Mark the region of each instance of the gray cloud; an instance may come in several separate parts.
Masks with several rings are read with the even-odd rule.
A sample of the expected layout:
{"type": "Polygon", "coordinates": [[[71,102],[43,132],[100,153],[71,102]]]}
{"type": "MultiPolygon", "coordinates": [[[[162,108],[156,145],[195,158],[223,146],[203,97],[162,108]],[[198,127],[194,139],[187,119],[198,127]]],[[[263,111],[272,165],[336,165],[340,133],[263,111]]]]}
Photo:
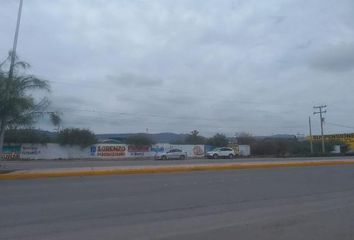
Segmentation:
{"type": "MultiPolygon", "coordinates": [[[[60,1],[33,0],[25,1],[18,50],[19,55],[33,66],[32,73],[51,81],[53,108],[72,109],[64,111],[65,126],[85,126],[97,132],[141,132],[148,128],[153,132],[167,131],[182,132],[198,129],[203,133],[210,134],[220,131],[229,134],[245,131],[257,134],[288,133],[307,133],[307,118],[312,112],[312,105],[324,103],[330,106],[327,116],[331,121],[349,125],[354,121],[354,114],[345,110],[351,108],[354,97],[351,91],[354,87],[352,79],[354,57],[353,50],[354,29],[353,12],[354,4],[352,0],[315,0],[311,1],[301,0],[238,1],[232,0],[180,0],[132,1],[94,0],[60,1]]],[[[0,13],[6,21],[0,22],[0,56],[5,56],[11,47],[16,18],[17,1],[0,1],[0,13]]],[[[328,133],[348,130],[326,125],[328,133]]],[[[314,124],[314,132],[319,131],[318,126],[314,124]]]]}
{"type": "Polygon", "coordinates": [[[324,48],[316,52],[312,58],[310,63],[312,68],[318,69],[324,71],[334,72],[349,71],[354,69],[354,43],[343,43],[341,44],[331,45],[324,48]]]}
{"type": "Polygon", "coordinates": [[[108,75],[107,78],[109,81],[120,86],[125,87],[148,87],[161,86],[163,85],[163,81],[161,79],[149,77],[141,75],[138,75],[130,73],[124,73],[118,76],[108,75]]]}

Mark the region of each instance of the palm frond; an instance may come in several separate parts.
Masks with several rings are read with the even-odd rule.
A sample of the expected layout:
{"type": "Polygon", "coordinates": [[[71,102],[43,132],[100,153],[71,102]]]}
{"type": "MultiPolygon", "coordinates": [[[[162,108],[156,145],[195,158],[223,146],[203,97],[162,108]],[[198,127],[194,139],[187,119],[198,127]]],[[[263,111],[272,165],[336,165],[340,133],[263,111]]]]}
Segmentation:
{"type": "Polygon", "coordinates": [[[15,69],[19,68],[25,70],[30,68],[31,67],[30,64],[24,61],[17,61],[16,63],[15,61],[14,67],[15,69]]]}
{"type": "Polygon", "coordinates": [[[59,127],[60,123],[61,125],[62,120],[60,116],[60,113],[56,112],[51,112],[50,115],[50,119],[53,125],[59,127]]]}
{"type": "Polygon", "coordinates": [[[24,76],[16,76],[16,78],[21,86],[20,88],[24,91],[25,90],[38,89],[43,90],[50,91],[50,87],[48,81],[40,79],[33,75],[28,75],[24,76]]]}
{"type": "Polygon", "coordinates": [[[48,82],[30,74],[26,74],[26,70],[31,66],[27,63],[19,60],[17,56],[15,56],[15,70],[14,75],[10,80],[8,72],[2,68],[11,61],[11,51],[8,56],[0,65],[0,120],[5,121],[8,126],[14,126],[29,125],[35,122],[35,120],[43,114],[50,103],[47,98],[42,98],[38,103],[29,91],[38,89],[39,90],[51,91],[48,82]]]}

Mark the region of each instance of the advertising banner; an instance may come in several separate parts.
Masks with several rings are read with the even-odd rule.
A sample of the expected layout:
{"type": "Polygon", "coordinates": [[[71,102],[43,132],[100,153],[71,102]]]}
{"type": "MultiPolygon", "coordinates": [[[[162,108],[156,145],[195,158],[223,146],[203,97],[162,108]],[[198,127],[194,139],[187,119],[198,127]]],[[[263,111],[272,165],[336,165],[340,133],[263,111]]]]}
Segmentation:
{"type": "Polygon", "coordinates": [[[141,157],[145,156],[146,157],[153,156],[153,153],[151,153],[151,147],[147,145],[128,145],[128,155],[134,157],[141,157]]]}
{"type": "Polygon", "coordinates": [[[170,147],[171,145],[167,143],[156,143],[158,144],[153,144],[151,147],[151,152],[156,153],[168,151],[168,150],[172,148],[170,147]]]}
{"type": "Polygon", "coordinates": [[[91,146],[91,156],[104,157],[108,157],[112,158],[119,157],[123,157],[127,156],[126,151],[127,153],[127,145],[123,144],[96,144],[98,145],[91,146]]]}
{"type": "MultiPolygon", "coordinates": [[[[30,146],[23,145],[22,147],[21,154],[21,155],[28,156],[35,155],[39,155],[41,152],[39,147],[34,145],[30,146]]],[[[26,158],[25,156],[24,158],[26,158]]]]}
{"type": "Polygon", "coordinates": [[[3,147],[2,158],[7,159],[19,159],[20,157],[21,149],[21,145],[8,145],[3,147]]]}
{"type": "Polygon", "coordinates": [[[204,145],[170,145],[170,149],[179,149],[183,151],[184,152],[186,152],[188,157],[204,157],[204,145]]]}
{"type": "MultiPolygon", "coordinates": [[[[348,147],[352,150],[354,150],[354,133],[347,133],[345,134],[338,134],[324,135],[324,140],[327,141],[338,141],[343,142],[343,143],[348,145],[348,147]]],[[[321,141],[321,136],[319,135],[314,135],[312,137],[314,141],[321,141]]]]}

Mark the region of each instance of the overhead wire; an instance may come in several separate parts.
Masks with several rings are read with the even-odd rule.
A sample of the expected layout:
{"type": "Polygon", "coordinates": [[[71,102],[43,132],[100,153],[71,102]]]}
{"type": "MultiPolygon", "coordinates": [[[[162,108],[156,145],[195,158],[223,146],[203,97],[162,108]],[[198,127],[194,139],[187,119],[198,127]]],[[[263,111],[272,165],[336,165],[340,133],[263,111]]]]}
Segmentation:
{"type": "Polygon", "coordinates": [[[335,126],[344,128],[353,129],[354,129],[354,126],[349,126],[341,124],[334,123],[328,122],[326,122],[326,124],[335,126]]]}

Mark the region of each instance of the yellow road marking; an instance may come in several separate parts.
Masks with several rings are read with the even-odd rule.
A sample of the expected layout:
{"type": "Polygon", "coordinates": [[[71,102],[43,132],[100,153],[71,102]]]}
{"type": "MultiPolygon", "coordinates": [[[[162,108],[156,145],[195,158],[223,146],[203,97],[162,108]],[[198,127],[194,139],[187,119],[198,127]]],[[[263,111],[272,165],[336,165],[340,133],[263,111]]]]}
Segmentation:
{"type": "Polygon", "coordinates": [[[143,174],[173,173],[200,171],[214,171],[229,170],[252,169],[282,168],[291,167],[329,166],[342,165],[354,165],[354,160],[328,160],[324,161],[318,160],[316,161],[302,161],[280,162],[259,162],[237,163],[215,164],[204,164],[165,166],[160,166],[130,167],[132,168],[127,167],[121,168],[113,167],[110,169],[97,167],[89,169],[74,169],[76,168],[62,170],[58,169],[50,170],[26,171],[15,172],[0,174],[0,180],[32,179],[39,178],[67,177],[86,176],[113,175],[143,174]]]}

